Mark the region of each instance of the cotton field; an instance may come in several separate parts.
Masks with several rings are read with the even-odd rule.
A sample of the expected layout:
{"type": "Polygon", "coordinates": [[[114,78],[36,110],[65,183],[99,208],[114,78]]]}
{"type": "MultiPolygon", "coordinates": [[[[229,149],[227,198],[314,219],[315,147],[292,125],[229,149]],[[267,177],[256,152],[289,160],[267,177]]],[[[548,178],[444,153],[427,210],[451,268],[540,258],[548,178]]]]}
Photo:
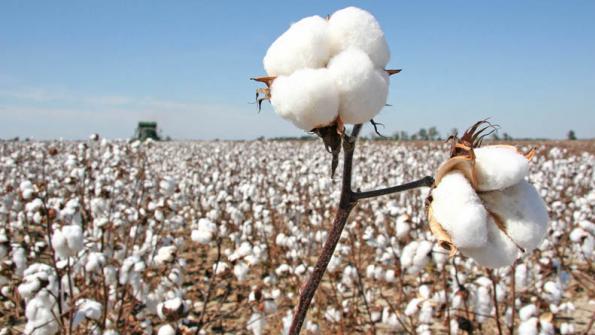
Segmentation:
{"type": "MultiPolygon", "coordinates": [[[[336,210],[340,189],[340,178],[330,179],[330,156],[320,141],[182,142],[124,142],[93,139],[80,142],[0,142],[0,334],[275,334],[287,332],[303,284],[312,270],[336,210]]],[[[457,252],[451,259],[430,232],[426,212],[427,188],[360,201],[351,215],[301,331],[305,334],[509,334],[592,334],[595,309],[594,250],[595,234],[595,158],[592,150],[565,144],[539,144],[529,166],[529,179],[546,203],[550,219],[545,241],[535,251],[527,253],[512,266],[489,270],[457,252]]],[[[354,189],[366,190],[399,184],[434,174],[439,164],[447,159],[449,147],[443,143],[383,142],[359,141],[354,160],[354,189]]],[[[523,152],[531,147],[521,144],[523,152]]]]}

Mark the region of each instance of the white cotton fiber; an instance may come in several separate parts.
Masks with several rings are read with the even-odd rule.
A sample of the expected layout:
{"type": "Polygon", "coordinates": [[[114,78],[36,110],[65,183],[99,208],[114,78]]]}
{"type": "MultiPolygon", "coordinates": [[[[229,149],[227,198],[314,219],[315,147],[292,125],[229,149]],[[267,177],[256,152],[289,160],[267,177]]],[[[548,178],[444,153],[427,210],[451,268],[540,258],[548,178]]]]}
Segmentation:
{"type": "Polygon", "coordinates": [[[433,243],[423,240],[421,241],[413,241],[404,247],[400,255],[401,265],[402,270],[406,271],[411,274],[417,273],[423,269],[429,259],[428,255],[429,256],[433,246],[433,243]]]}
{"type": "Polygon", "coordinates": [[[264,67],[269,76],[289,75],[297,70],[307,68],[318,68],[325,67],[330,57],[330,45],[328,31],[328,21],[318,15],[304,18],[290,26],[288,30],[276,39],[267,51],[263,61],[264,67]]]}
{"type": "Polygon", "coordinates": [[[81,227],[77,225],[68,225],[56,230],[53,232],[52,239],[52,244],[57,256],[62,259],[76,256],[83,247],[83,235],[81,227]]]}
{"type": "Polygon", "coordinates": [[[289,76],[281,76],[276,79],[271,86],[271,103],[278,114],[284,118],[290,121],[300,128],[309,131],[318,127],[326,126],[335,120],[338,114],[339,100],[337,89],[334,82],[327,69],[304,69],[297,71],[289,76]]]}
{"type": "Polygon", "coordinates": [[[176,333],[175,329],[170,325],[168,324],[164,324],[166,325],[163,325],[159,328],[158,335],[175,335],[176,333]]]}
{"type": "Polygon", "coordinates": [[[461,172],[455,170],[446,174],[438,185],[432,192],[432,214],[439,224],[447,231],[455,245],[460,248],[473,248],[483,246],[487,240],[487,223],[488,215],[483,205],[481,200],[475,192],[471,185],[461,172]]]}
{"type": "Polygon", "coordinates": [[[331,48],[331,54],[337,54],[346,49],[354,47],[362,50],[368,55],[377,68],[384,68],[388,63],[390,56],[390,52],[382,30],[379,24],[372,14],[366,11],[355,7],[348,7],[334,13],[330,18],[328,24],[328,30],[330,38],[331,48]]]}
{"type": "Polygon", "coordinates": [[[487,225],[488,229],[487,241],[484,246],[475,248],[460,248],[460,250],[465,256],[473,258],[479,265],[485,266],[491,268],[497,268],[511,265],[516,260],[518,253],[518,249],[517,247],[506,234],[499,229],[493,220],[490,217],[487,225]]]}
{"type": "Polygon", "coordinates": [[[385,105],[387,100],[389,83],[388,74],[383,70],[375,69],[374,65],[366,53],[359,49],[350,48],[343,51],[331,59],[328,66],[328,70],[335,81],[340,98],[339,113],[344,123],[351,124],[357,124],[367,122],[380,112],[385,105]]]}
{"type": "Polygon", "coordinates": [[[506,188],[516,184],[528,175],[529,169],[528,160],[513,147],[503,146],[485,146],[473,150],[476,156],[475,165],[477,175],[478,187],[478,191],[487,191],[498,190],[506,188]]]}
{"type": "Polygon", "coordinates": [[[539,246],[545,236],[549,220],[546,206],[536,190],[531,184],[524,180],[517,184],[501,191],[486,192],[480,195],[485,204],[486,208],[500,217],[505,225],[508,233],[513,240],[527,251],[530,251],[539,246]]]}

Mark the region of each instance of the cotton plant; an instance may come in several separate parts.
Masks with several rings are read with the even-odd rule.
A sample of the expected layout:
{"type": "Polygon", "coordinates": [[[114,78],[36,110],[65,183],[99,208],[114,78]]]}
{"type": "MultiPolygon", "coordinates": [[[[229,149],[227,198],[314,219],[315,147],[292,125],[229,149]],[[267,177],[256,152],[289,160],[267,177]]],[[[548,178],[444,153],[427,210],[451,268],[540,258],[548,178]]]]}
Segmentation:
{"type": "MultiPolygon", "coordinates": [[[[427,177],[405,185],[369,192],[354,192],[351,187],[353,150],[361,124],[369,121],[375,126],[374,118],[386,103],[390,76],[399,70],[385,70],[391,55],[380,25],[369,12],[350,6],[326,17],[312,16],[299,20],[273,42],[262,61],[268,76],[253,78],[267,85],[257,90],[257,103],[268,99],[276,112],[299,128],[322,136],[326,149],[332,153],[331,177],[338,164],[338,156],[342,148],[345,156],[342,186],[338,213],[316,267],[304,289],[290,328],[291,335],[299,333],[309,304],[327,266],[332,274],[337,271],[342,258],[332,252],[341,246],[339,237],[346,223],[349,213],[361,200],[423,186],[432,186],[425,192],[429,227],[434,236],[411,231],[415,228],[402,216],[397,219],[394,228],[396,239],[391,239],[390,232],[382,227],[386,219],[380,206],[371,200],[376,217],[375,225],[364,228],[363,239],[370,248],[390,248],[391,253],[379,251],[377,261],[386,265],[398,257],[399,272],[414,275],[423,272],[428,264],[444,271],[447,263],[458,251],[475,261],[474,265],[496,268],[512,265],[520,256],[529,254],[543,242],[550,222],[548,211],[538,186],[526,181],[530,171],[529,162],[535,151],[524,153],[512,146],[499,145],[479,147],[489,128],[487,121],[478,122],[460,138],[452,137],[450,158],[439,166],[434,178],[427,177]],[[434,241],[449,252],[448,256],[435,247],[434,241]],[[348,124],[354,124],[350,135],[345,129],[348,124]]],[[[494,289],[481,284],[475,295],[479,313],[491,314],[492,297],[488,293],[492,290],[497,304],[499,291],[493,277],[494,289]]],[[[366,277],[374,281],[384,278],[393,283],[394,275],[386,276],[383,267],[369,264],[366,269],[366,277]]],[[[349,267],[343,271],[337,289],[344,291],[353,285],[353,270],[349,267]]],[[[571,238],[583,242],[587,249],[593,242],[578,228],[571,238]]],[[[288,246],[294,243],[289,236],[278,234],[276,244],[288,246]]],[[[278,276],[290,272],[290,265],[282,264],[276,270],[278,276]]],[[[430,321],[432,313],[427,304],[421,319],[430,321]]],[[[365,176],[355,176],[356,182],[366,186],[369,179],[365,176]]],[[[422,322],[418,331],[423,333],[429,331],[422,322]]],[[[396,183],[403,183],[406,179],[396,179],[396,183]]]]}

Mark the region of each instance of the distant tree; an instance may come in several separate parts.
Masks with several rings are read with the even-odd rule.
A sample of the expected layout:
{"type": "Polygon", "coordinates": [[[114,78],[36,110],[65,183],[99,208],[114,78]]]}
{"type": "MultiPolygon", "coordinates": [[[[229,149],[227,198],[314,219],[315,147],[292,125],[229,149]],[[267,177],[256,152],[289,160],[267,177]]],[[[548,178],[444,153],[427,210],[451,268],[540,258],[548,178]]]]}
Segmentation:
{"type": "Polygon", "coordinates": [[[398,140],[396,141],[400,140],[400,134],[398,131],[394,133],[392,137],[393,140],[398,140]]]}
{"type": "Polygon", "coordinates": [[[439,140],[439,133],[435,126],[431,126],[428,131],[428,135],[429,139],[433,141],[435,140],[439,140]]]}
{"type": "Polygon", "coordinates": [[[570,130],[567,134],[567,139],[570,140],[576,140],[577,138],[575,132],[572,130],[570,130]]]}
{"type": "Polygon", "coordinates": [[[513,139],[512,136],[511,137],[508,133],[504,132],[502,136],[503,136],[503,140],[507,141],[511,141],[513,139]]]}
{"type": "Polygon", "coordinates": [[[428,132],[425,128],[421,128],[418,132],[418,136],[420,140],[429,140],[428,132]]]}
{"type": "Polygon", "coordinates": [[[492,135],[492,139],[496,141],[500,140],[500,138],[497,132],[494,132],[492,135]]]}
{"type": "Polygon", "coordinates": [[[410,138],[407,132],[405,131],[401,131],[400,134],[400,139],[404,141],[408,141],[410,138]]]}
{"type": "Polygon", "coordinates": [[[418,134],[413,134],[410,136],[410,140],[414,141],[418,139],[418,134]]]}

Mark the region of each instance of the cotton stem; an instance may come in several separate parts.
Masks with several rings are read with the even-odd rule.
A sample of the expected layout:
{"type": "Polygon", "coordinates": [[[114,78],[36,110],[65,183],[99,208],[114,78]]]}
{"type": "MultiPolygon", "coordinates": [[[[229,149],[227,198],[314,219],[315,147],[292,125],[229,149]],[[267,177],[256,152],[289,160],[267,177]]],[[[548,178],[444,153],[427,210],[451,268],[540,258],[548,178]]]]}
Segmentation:
{"type": "Polygon", "coordinates": [[[301,290],[299,301],[293,317],[292,323],[289,330],[289,335],[295,335],[299,334],[307,314],[312,299],[319,285],[338,243],[343,229],[352,210],[356,205],[359,200],[384,195],[390,194],[424,186],[431,186],[434,181],[432,177],[426,177],[414,182],[378,190],[363,192],[353,192],[351,185],[352,179],[352,172],[353,158],[357,137],[363,125],[359,124],[354,126],[350,135],[345,134],[343,137],[343,151],[344,159],[342,183],[341,195],[337,211],[330,230],[314,269],[308,280],[301,290]]]}

